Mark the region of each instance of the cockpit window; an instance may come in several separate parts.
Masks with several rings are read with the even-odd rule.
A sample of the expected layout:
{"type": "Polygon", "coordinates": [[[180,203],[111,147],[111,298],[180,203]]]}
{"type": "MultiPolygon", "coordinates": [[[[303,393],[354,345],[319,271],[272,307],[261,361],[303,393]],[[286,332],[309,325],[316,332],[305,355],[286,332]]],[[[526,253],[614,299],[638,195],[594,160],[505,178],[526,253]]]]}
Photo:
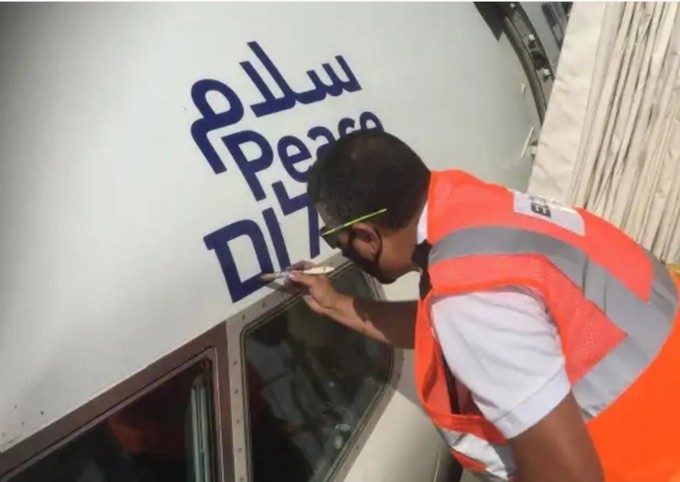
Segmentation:
{"type": "Polygon", "coordinates": [[[213,466],[213,445],[210,375],[210,365],[208,361],[202,361],[180,373],[146,395],[119,411],[102,422],[10,479],[11,482],[210,482],[215,480],[213,466]]]}
{"type": "MultiPolygon", "coordinates": [[[[346,453],[375,401],[388,384],[392,365],[392,349],[312,312],[301,299],[284,310],[258,323],[244,334],[249,415],[250,463],[253,482],[293,481],[300,482],[326,480],[346,453]]],[[[363,297],[372,297],[371,290],[360,272],[353,267],[338,274],[334,281],[339,290],[363,297]]]]}

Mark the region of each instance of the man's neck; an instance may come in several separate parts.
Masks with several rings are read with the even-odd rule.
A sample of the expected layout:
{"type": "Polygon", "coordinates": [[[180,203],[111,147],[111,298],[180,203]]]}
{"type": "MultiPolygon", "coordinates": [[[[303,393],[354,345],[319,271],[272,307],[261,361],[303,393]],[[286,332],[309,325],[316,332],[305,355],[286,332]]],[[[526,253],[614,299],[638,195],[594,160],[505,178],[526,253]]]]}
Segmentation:
{"type": "Polygon", "coordinates": [[[413,270],[418,271],[423,270],[427,260],[427,253],[422,260],[422,256],[413,256],[422,250],[418,249],[426,243],[427,239],[427,198],[423,198],[420,203],[420,206],[417,212],[418,213],[409,224],[407,229],[408,229],[410,236],[410,241],[408,245],[408,248],[412,254],[412,258],[414,265],[413,270]]]}

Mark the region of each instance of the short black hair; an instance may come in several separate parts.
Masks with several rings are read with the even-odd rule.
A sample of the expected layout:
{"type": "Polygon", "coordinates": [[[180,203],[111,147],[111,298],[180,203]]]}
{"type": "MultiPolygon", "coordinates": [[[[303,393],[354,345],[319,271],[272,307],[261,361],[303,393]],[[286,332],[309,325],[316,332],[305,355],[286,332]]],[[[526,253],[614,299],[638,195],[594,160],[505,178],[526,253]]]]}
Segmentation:
{"type": "Polygon", "coordinates": [[[417,214],[421,200],[426,196],[430,178],[430,171],[417,154],[406,144],[395,136],[379,130],[359,130],[342,137],[325,149],[310,169],[307,189],[308,195],[314,204],[322,206],[335,225],[340,224],[385,208],[387,212],[372,221],[381,226],[395,229],[403,227],[417,214]]]}

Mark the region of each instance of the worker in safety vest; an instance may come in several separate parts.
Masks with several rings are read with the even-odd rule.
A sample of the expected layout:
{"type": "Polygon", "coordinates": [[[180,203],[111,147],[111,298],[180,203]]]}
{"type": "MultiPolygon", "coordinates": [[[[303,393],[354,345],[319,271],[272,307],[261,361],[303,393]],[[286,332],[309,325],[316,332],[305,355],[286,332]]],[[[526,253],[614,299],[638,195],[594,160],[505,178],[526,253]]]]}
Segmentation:
{"type": "Polygon", "coordinates": [[[412,271],[421,271],[420,302],[385,302],[352,298],[336,291],[326,277],[300,274],[307,261],[293,265],[292,282],[306,293],[305,301],[315,311],[378,340],[404,348],[415,348],[415,383],[423,407],[462,466],[490,480],[581,482],[600,480],[646,482],[680,480],[680,334],[677,328],[679,281],[658,260],[614,226],[588,212],[484,182],[461,171],[430,172],[417,154],[399,139],[380,131],[358,131],[341,138],[324,152],[309,172],[308,193],[327,226],[320,235],[330,244],[383,283],[389,283],[412,271]]]}

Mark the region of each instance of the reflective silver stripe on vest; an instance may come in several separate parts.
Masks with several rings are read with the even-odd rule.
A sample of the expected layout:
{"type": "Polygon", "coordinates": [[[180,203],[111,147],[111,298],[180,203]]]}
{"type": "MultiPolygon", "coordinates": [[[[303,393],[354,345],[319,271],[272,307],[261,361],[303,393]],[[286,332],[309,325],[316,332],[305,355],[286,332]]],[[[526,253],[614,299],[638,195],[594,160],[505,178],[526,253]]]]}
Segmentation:
{"type": "Polygon", "coordinates": [[[507,481],[513,476],[516,471],[514,460],[511,449],[509,445],[498,445],[490,444],[485,440],[472,435],[444,429],[437,427],[440,433],[448,445],[459,453],[478,461],[486,466],[485,480],[490,481],[507,481]]]}
{"type": "Polygon", "coordinates": [[[648,253],[648,257],[653,267],[653,280],[649,301],[643,300],[602,267],[589,259],[584,251],[556,238],[543,234],[515,228],[499,227],[485,227],[460,230],[449,234],[433,246],[428,260],[431,265],[444,260],[472,255],[534,254],[544,256],[551,262],[584,293],[585,297],[602,310],[608,319],[627,334],[625,340],[602,359],[580,380],[571,388],[586,420],[594,417],[616,399],[642,372],[657,355],[669,334],[676,313],[678,302],[678,293],[672,278],[664,265],[648,253]]]}

